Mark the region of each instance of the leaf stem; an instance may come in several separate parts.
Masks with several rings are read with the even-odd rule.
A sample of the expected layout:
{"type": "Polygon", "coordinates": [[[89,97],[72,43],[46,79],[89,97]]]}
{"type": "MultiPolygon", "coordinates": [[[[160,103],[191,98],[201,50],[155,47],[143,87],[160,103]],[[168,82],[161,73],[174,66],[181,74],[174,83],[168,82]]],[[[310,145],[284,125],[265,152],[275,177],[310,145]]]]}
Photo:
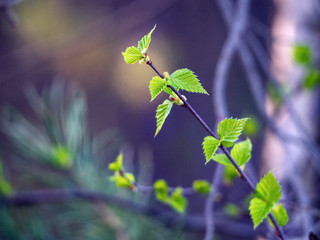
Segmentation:
{"type": "MultiPolygon", "coordinates": [[[[219,139],[199,115],[187,101],[175,88],[170,85],[166,85],[171,89],[172,89],[183,102],[184,103],[182,106],[187,108],[192,114],[196,118],[209,134],[217,139],[219,139]]],[[[255,187],[251,180],[249,178],[236,162],[231,155],[227,148],[221,145],[220,144],[220,148],[228,158],[237,170],[239,172],[240,176],[246,183],[249,187],[252,192],[255,193],[255,187]]],[[[279,237],[279,238],[284,240],[285,238],[284,234],[278,223],[272,213],[269,213],[269,217],[275,227],[276,231],[276,233],[279,237]]],[[[145,63],[148,65],[157,73],[159,77],[164,78],[164,77],[157,69],[153,64],[151,60],[150,60],[145,63]]]]}

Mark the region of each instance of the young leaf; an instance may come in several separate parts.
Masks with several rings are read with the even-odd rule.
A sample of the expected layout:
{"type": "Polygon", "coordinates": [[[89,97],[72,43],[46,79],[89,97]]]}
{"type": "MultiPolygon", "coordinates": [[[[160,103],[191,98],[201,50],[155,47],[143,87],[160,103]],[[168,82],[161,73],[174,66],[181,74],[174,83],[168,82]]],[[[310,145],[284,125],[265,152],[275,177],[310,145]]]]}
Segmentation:
{"type": "Polygon", "coordinates": [[[235,160],[239,166],[242,166],[249,161],[251,157],[252,145],[250,140],[249,138],[246,140],[238,143],[232,148],[231,153],[231,155],[235,160]]]}
{"type": "Polygon", "coordinates": [[[281,191],[280,186],[275,177],[274,177],[272,172],[271,171],[263,177],[257,185],[255,193],[255,198],[252,199],[249,206],[250,214],[254,224],[255,229],[270,212],[273,207],[279,200],[281,196],[281,191]]]}
{"type": "Polygon", "coordinates": [[[58,166],[61,167],[65,168],[69,168],[71,167],[73,162],[73,158],[72,154],[68,148],[64,146],[60,145],[53,147],[52,152],[53,163],[58,166]]]}
{"type": "Polygon", "coordinates": [[[305,77],[303,82],[303,86],[305,89],[312,90],[316,88],[320,83],[320,71],[316,69],[313,69],[309,71],[305,77]]]}
{"type": "Polygon", "coordinates": [[[133,47],[128,47],[125,52],[122,52],[122,54],[126,63],[129,64],[133,64],[144,58],[144,56],[138,48],[131,46],[133,47]]]}
{"type": "Polygon", "coordinates": [[[151,97],[151,101],[152,101],[163,91],[167,84],[166,84],[165,80],[159,77],[160,76],[154,76],[150,82],[149,87],[149,89],[151,97]]]}
{"type": "Polygon", "coordinates": [[[226,166],[224,172],[224,179],[223,179],[225,184],[228,185],[230,185],[237,176],[238,176],[237,171],[236,171],[234,166],[226,166]]]}
{"type": "Polygon", "coordinates": [[[155,136],[158,134],[162,127],[166,119],[170,112],[173,105],[173,103],[171,101],[167,100],[165,100],[162,104],[158,106],[156,113],[156,123],[157,127],[156,131],[155,136]]]}
{"type": "Polygon", "coordinates": [[[173,87],[177,88],[177,91],[180,87],[180,89],[185,90],[191,92],[208,94],[207,92],[202,86],[196,75],[190,70],[185,68],[186,69],[180,69],[171,74],[170,78],[170,82],[171,82],[173,87]]]}
{"type": "Polygon", "coordinates": [[[281,190],[280,186],[278,182],[271,171],[265,175],[259,182],[257,185],[256,190],[256,194],[255,192],[256,197],[257,197],[267,202],[272,204],[272,206],[279,201],[279,200],[281,196],[281,190]]]}
{"type": "Polygon", "coordinates": [[[273,206],[273,205],[259,198],[256,198],[256,197],[251,200],[249,208],[251,217],[253,221],[254,225],[254,228],[256,228],[270,212],[273,206]]]}
{"type": "Polygon", "coordinates": [[[205,180],[195,180],[192,185],[195,192],[199,193],[203,195],[208,195],[211,190],[211,186],[209,182],[205,180]]]}
{"type": "Polygon", "coordinates": [[[238,206],[234,204],[230,203],[228,203],[224,208],[224,212],[225,212],[227,216],[232,217],[238,217],[240,214],[240,210],[238,206]]]}
{"type": "MultiPolygon", "coordinates": [[[[271,210],[276,220],[280,226],[282,226],[286,225],[289,219],[286,209],[284,208],[282,204],[278,204],[271,210]]],[[[273,223],[270,220],[269,222],[273,227],[273,223]]]]}
{"type": "Polygon", "coordinates": [[[187,200],[183,195],[183,189],[181,187],[177,187],[173,193],[172,194],[170,200],[170,204],[175,210],[181,214],[185,213],[185,211],[187,204],[187,200]]]}
{"type": "Polygon", "coordinates": [[[302,65],[305,65],[311,63],[312,58],[311,55],[310,47],[306,45],[300,44],[296,44],[298,45],[294,46],[294,60],[298,63],[302,65]]]}
{"type": "Polygon", "coordinates": [[[217,131],[220,139],[225,147],[231,147],[236,140],[237,140],[243,129],[245,125],[248,118],[238,119],[228,118],[230,119],[225,119],[218,124],[218,126],[217,131]]]}
{"type": "Polygon", "coordinates": [[[166,182],[167,181],[160,179],[162,180],[157,180],[154,184],[155,194],[157,199],[162,202],[167,202],[168,200],[168,186],[166,182]]]}
{"type": "Polygon", "coordinates": [[[138,48],[141,52],[143,54],[147,52],[149,45],[151,41],[151,36],[156,27],[156,24],[153,29],[138,42],[138,48]]]}
{"type": "Polygon", "coordinates": [[[123,166],[122,165],[123,159],[123,155],[121,152],[117,157],[115,161],[109,164],[109,169],[112,171],[119,171],[121,170],[123,166]]]}
{"type": "Polygon", "coordinates": [[[228,158],[225,154],[217,154],[213,156],[212,157],[212,158],[214,161],[219,163],[227,167],[229,167],[234,168],[234,167],[228,158]]]}
{"type": "Polygon", "coordinates": [[[202,144],[203,146],[204,154],[206,158],[206,164],[210,161],[218,148],[221,142],[215,138],[211,136],[206,136],[208,137],[205,137],[202,144]]]}

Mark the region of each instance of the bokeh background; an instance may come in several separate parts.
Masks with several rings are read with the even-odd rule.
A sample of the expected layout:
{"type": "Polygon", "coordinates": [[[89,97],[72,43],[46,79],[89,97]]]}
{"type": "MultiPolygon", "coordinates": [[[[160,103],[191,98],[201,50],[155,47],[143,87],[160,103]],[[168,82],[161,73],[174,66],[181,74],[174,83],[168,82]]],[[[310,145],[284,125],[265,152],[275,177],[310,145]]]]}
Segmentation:
{"type": "MultiPolygon", "coordinates": [[[[201,143],[207,133],[188,111],[178,106],[174,107],[161,132],[154,138],[156,126],[155,115],[156,106],[168,96],[164,94],[151,103],[148,88],[149,81],[156,74],[146,65],[126,65],[121,54],[128,46],[134,45],[157,24],[148,53],[156,67],[162,72],[167,70],[170,74],[177,69],[186,67],[194,71],[210,95],[187,94],[188,100],[211,127],[217,127],[213,98],[215,92],[213,82],[217,62],[229,31],[216,1],[172,0],[155,1],[137,0],[100,1],[26,0],[11,7],[18,20],[14,28],[8,20],[4,10],[0,16],[0,106],[3,113],[0,120],[2,124],[0,154],[5,175],[15,191],[58,188],[79,187],[115,194],[134,201],[160,207],[167,213],[172,210],[155,201],[152,194],[133,194],[115,188],[107,180],[111,173],[106,166],[122,151],[126,168],[137,176],[143,185],[151,185],[157,179],[166,179],[170,186],[190,187],[195,179],[204,179],[211,181],[215,165],[212,161],[206,166],[201,143]]],[[[113,216],[118,221],[107,220],[103,223],[103,216],[93,215],[90,204],[78,203],[69,206],[48,206],[6,210],[1,221],[6,230],[0,230],[0,239],[119,239],[177,239],[202,239],[205,230],[185,231],[174,227],[168,228],[133,215],[109,208],[104,217],[113,216]],[[86,208],[83,214],[79,209],[86,208]],[[124,219],[133,219],[128,223],[124,219]]],[[[246,81],[247,76],[239,58],[236,54],[228,72],[226,92],[229,115],[235,117],[252,117],[255,121],[254,130],[247,132],[253,140],[253,154],[251,168],[256,178],[266,173],[263,169],[267,130],[246,81]]],[[[253,32],[270,59],[269,70],[276,62],[273,55],[277,45],[286,50],[286,58],[293,59],[291,52],[297,40],[295,35],[285,35],[280,38],[274,37],[276,16],[281,12],[281,2],[288,2],[298,11],[298,2],[279,1],[251,1],[247,31],[253,32]]],[[[241,206],[249,191],[241,181],[236,181],[233,188],[223,185],[218,206],[225,201],[241,206]]],[[[309,100],[305,104],[312,105],[311,114],[301,113],[302,118],[311,123],[313,139],[319,139],[319,99],[317,90],[307,94],[309,100]]],[[[202,217],[205,198],[193,195],[189,198],[188,215],[202,217]]],[[[306,43],[314,44],[319,36],[319,14],[300,27],[307,27],[313,35],[312,42],[307,38],[306,43]]],[[[306,186],[310,191],[314,190],[319,178],[313,177],[306,186]]],[[[257,66],[265,87],[268,82],[268,76],[257,66]]],[[[239,219],[250,225],[248,213],[243,213],[239,219]]],[[[286,180],[282,164],[275,173],[286,180]]],[[[249,238],[255,240],[266,227],[262,227],[249,238]]],[[[233,236],[221,235],[219,239],[240,239],[233,236]]],[[[307,1],[311,9],[315,1],[307,1]]],[[[306,171],[312,173],[307,163],[306,171]]],[[[104,208],[99,205],[92,208],[104,208]]]]}

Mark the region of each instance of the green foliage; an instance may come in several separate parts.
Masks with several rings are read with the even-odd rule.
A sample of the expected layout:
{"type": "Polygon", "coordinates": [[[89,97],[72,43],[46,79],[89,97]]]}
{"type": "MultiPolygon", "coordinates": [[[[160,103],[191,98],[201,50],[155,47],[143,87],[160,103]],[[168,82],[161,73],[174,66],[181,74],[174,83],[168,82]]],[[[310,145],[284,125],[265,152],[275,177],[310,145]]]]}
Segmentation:
{"type": "Polygon", "coordinates": [[[223,179],[225,184],[228,185],[230,185],[238,175],[237,171],[236,171],[234,166],[226,166],[224,172],[224,179],[223,179]]]}
{"type": "Polygon", "coordinates": [[[172,194],[169,203],[170,201],[170,204],[177,212],[181,214],[185,213],[185,211],[187,204],[187,200],[183,195],[183,189],[181,187],[177,187],[172,194]]]}
{"type": "Polygon", "coordinates": [[[212,156],[212,159],[216,162],[228,167],[232,167],[233,169],[233,166],[228,157],[224,154],[216,154],[212,156]]]}
{"type": "Polygon", "coordinates": [[[156,136],[158,134],[162,127],[164,123],[170,112],[173,105],[173,103],[171,101],[167,100],[166,99],[163,103],[158,106],[156,113],[156,122],[157,128],[154,136],[156,136]]]}
{"type": "Polygon", "coordinates": [[[112,171],[118,171],[122,170],[123,166],[123,155],[121,152],[117,157],[115,161],[109,164],[109,169],[112,171]]]}
{"type": "Polygon", "coordinates": [[[206,136],[208,137],[205,137],[202,144],[203,146],[204,154],[206,158],[206,164],[211,160],[218,148],[221,142],[221,141],[211,136],[206,136]]]}
{"type": "Polygon", "coordinates": [[[205,180],[195,180],[194,182],[193,180],[193,185],[192,185],[195,192],[199,193],[200,194],[205,195],[209,194],[211,190],[211,186],[209,182],[205,180]]]}
{"type": "MultiPolygon", "coordinates": [[[[252,145],[250,139],[247,139],[247,140],[240,142],[234,145],[234,146],[230,152],[231,155],[239,166],[243,166],[250,160],[251,156],[252,145]]],[[[226,167],[230,167],[234,168],[233,164],[231,162],[228,157],[224,154],[217,154],[213,156],[212,155],[212,159],[217,162],[226,166],[226,167]]]]}
{"type": "Polygon", "coordinates": [[[64,168],[69,168],[71,167],[73,162],[73,158],[72,154],[68,148],[64,146],[60,145],[58,145],[52,149],[52,153],[53,161],[57,166],[64,168]]]}
{"type": "Polygon", "coordinates": [[[179,213],[181,214],[185,213],[185,211],[187,204],[187,200],[183,195],[183,190],[181,187],[177,187],[169,197],[168,193],[169,189],[167,184],[166,181],[161,179],[162,180],[157,180],[154,184],[155,194],[156,198],[161,202],[166,204],[170,206],[179,213]]]}
{"type": "Polygon", "coordinates": [[[110,180],[115,182],[117,187],[121,187],[126,188],[135,189],[134,182],[135,182],[135,178],[133,174],[129,173],[125,173],[115,172],[114,176],[110,177],[110,180]]]}
{"type": "Polygon", "coordinates": [[[312,59],[311,51],[309,46],[301,44],[296,44],[294,47],[294,59],[296,63],[303,65],[310,64],[312,59]]]}
{"type": "Polygon", "coordinates": [[[151,81],[150,80],[149,89],[151,96],[151,101],[152,101],[163,91],[167,84],[166,81],[158,76],[154,76],[151,81]]]}
{"type": "Polygon", "coordinates": [[[141,39],[138,43],[138,48],[141,52],[143,54],[147,52],[149,45],[151,41],[151,36],[156,27],[156,24],[151,31],[141,39]]]}
{"type": "Polygon", "coordinates": [[[162,180],[157,180],[154,184],[155,194],[157,199],[162,202],[167,202],[168,196],[168,186],[166,182],[167,181],[160,179],[162,180]]]}
{"type": "Polygon", "coordinates": [[[238,138],[243,130],[248,118],[238,119],[228,118],[230,119],[225,119],[218,124],[218,128],[217,129],[218,135],[223,146],[227,147],[231,147],[238,138]]]}
{"type": "Polygon", "coordinates": [[[265,175],[260,181],[257,185],[256,190],[255,196],[261,199],[274,204],[274,203],[278,202],[281,196],[281,190],[280,186],[278,182],[271,171],[265,175]]]}
{"type": "Polygon", "coordinates": [[[272,204],[269,203],[259,198],[253,198],[250,203],[250,204],[249,208],[251,217],[254,224],[254,228],[256,228],[267,216],[270,212],[272,208],[272,204]]]}
{"type": "Polygon", "coordinates": [[[136,47],[132,46],[127,48],[125,52],[122,52],[122,54],[126,63],[129,64],[133,64],[141,60],[144,61],[148,61],[148,57],[144,54],[147,52],[149,45],[151,41],[151,35],[154,30],[155,30],[156,26],[154,26],[154,28],[138,42],[138,46],[136,47]]]}
{"type": "MultiPolygon", "coordinates": [[[[278,182],[271,171],[263,177],[257,185],[256,189],[255,196],[251,201],[249,206],[250,214],[254,224],[255,229],[267,216],[271,211],[273,207],[279,200],[281,196],[281,190],[280,186],[278,182]]],[[[283,211],[277,208],[277,210],[283,212],[283,211]]],[[[279,219],[283,222],[284,222],[284,219],[279,219]]]]}
{"type": "Polygon", "coordinates": [[[303,85],[304,89],[311,90],[315,89],[320,83],[320,71],[312,68],[312,69],[309,70],[305,77],[303,81],[303,85]]]}
{"type": "Polygon", "coordinates": [[[239,217],[240,213],[240,210],[238,206],[234,204],[230,203],[229,203],[227,204],[226,204],[224,208],[224,212],[225,212],[227,216],[232,217],[239,217]]]}
{"type": "MultiPolygon", "coordinates": [[[[289,219],[286,209],[284,208],[282,204],[277,204],[272,210],[272,212],[276,220],[280,226],[282,226],[286,225],[289,219]]],[[[273,223],[268,219],[271,226],[273,226],[273,223]]]]}
{"type": "Polygon", "coordinates": [[[0,196],[7,196],[13,194],[14,192],[13,188],[9,182],[5,179],[2,163],[1,158],[0,160],[0,196]]]}
{"type": "Polygon", "coordinates": [[[182,69],[177,70],[171,74],[170,78],[170,82],[174,88],[175,87],[178,91],[180,89],[196,93],[201,93],[208,94],[207,92],[202,86],[196,75],[190,70],[186,68],[182,69]]]}
{"type": "Polygon", "coordinates": [[[230,153],[231,153],[231,155],[235,160],[239,166],[244,166],[250,159],[251,158],[252,144],[249,138],[247,138],[247,140],[235,144],[230,153]]]}
{"type": "Polygon", "coordinates": [[[122,54],[126,63],[129,64],[133,64],[139,61],[144,58],[144,56],[138,48],[131,46],[133,47],[128,47],[125,52],[122,52],[122,54]]]}
{"type": "Polygon", "coordinates": [[[244,134],[247,136],[253,136],[257,135],[260,130],[260,123],[258,119],[254,116],[251,116],[248,120],[245,126],[244,130],[244,134]]]}

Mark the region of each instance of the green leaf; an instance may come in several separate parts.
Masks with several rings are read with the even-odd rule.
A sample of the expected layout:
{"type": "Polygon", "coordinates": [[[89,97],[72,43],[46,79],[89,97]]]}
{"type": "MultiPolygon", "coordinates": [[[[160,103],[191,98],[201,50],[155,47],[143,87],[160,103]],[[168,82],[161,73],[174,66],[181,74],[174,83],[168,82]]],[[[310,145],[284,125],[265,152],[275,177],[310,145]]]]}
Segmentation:
{"type": "Polygon", "coordinates": [[[270,212],[273,207],[279,200],[281,196],[281,189],[279,184],[275,177],[273,175],[272,171],[271,171],[263,177],[257,185],[255,193],[255,198],[252,199],[249,206],[250,214],[254,224],[255,229],[270,212]]]}
{"type": "Polygon", "coordinates": [[[231,147],[238,138],[240,135],[248,119],[249,118],[237,119],[229,118],[221,121],[218,125],[217,131],[220,139],[225,147],[231,147]]]}
{"type": "MultiPolygon", "coordinates": [[[[271,210],[276,220],[281,227],[286,225],[289,219],[286,209],[284,208],[282,204],[278,204],[271,210]]],[[[270,221],[271,226],[273,226],[273,223],[270,221]]]]}
{"type": "Polygon", "coordinates": [[[206,158],[206,164],[210,161],[217,150],[221,142],[215,138],[211,136],[206,136],[208,137],[205,137],[202,144],[203,146],[204,154],[206,158]]]}
{"type": "Polygon", "coordinates": [[[307,74],[304,79],[303,83],[303,87],[308,90],[312,90],[316,88],[320,83],[320,71],[316,69],[311,69],[307,74]]]}
{"type": "Polygon", "coordinates": [[[149,89],[151,96],[151,101],[152,101],[163,91],[167,84],[166,85],[166,81],[158,76],[154,76],[151,81],[150,80],[149,89]]]}
{"type": "Polygon", "coordinates": [[[185,90],[191,92],[208,94],[207,92],[202,86],[196,75],[190,70],[185,68],[186,69],[180,69],[171,74],[170,79],[170,81],[173,87],[177,88],[178,91],[179,89],[185,90]]]}
{"type": "Polygon", "coordinates": [[[224,210],[227,216],[232,217],[238,217],[240,215],[240,211],[238,206],[234,204],[230,203],[229,203],[225,205],[224,210]]]}
{"type": "Polygon", "coordinates": [[[256,189],[255,196],[267,202],[272,204],[272,206],[279,201],[279,200],[281,196],[281,190],[280,186],[278,182],[271,171],[268,173],[261,179],[257,185],[256,189]]]}
{"type": "Polygon", "coordinates": [[[162,127],[166,119],[170,112],[173,105],[174,104],[170,101],[168,100],[165,100],[162,104],[158,106],[156,113],[156,123],[157,127],[156,131],[155,136],[158,134],[162,127]]]}
{"type": "Polygon", "coordinates": [[[256,197],[251,200],[249,208],[251,217],[253,221],[254,225],[254,228],[256,228],[267,216],[270,212],[273,206],[273,205],[259,198],[256,198],[256,197]]]}
{"type": "Polygon", "coordinates": [[[301,44],[298,44],[294,46],[294,59],[298,64],[305,65],[310,64],[312,59],[310,48],[309,46],[301,44]]]}
{"type": "Polygon", "coordinates": [[[138,43],[138,48],[141,52],[143,54],[147,52],[149,45],[151,41],[151,36],[156,27],[156,24],[151,31],[141,39],[138,43]]]}
{"type": "Polygon", "coordinates": [[[175,210],[181,214],[185,213],[185,211],[187,204],[187,200],[183,195],[183,189],[181,187],[177,187],[173,193],[172,194],[170,200],[170,204],[175,210]]]}
{"type": "Polygon", "coordinates": [[[244,134],[247,136],[254,136],[258,134],[260,130],[260,124],[259,120],[255,116],[251,116],[248,120],[245,126],[244,130],[244,134]]]}
{"type": "Polygon", "coordinates": [[[109,169],[112,171],[120,171],[123,167],[122,163],[123,161],[123,155],[121,152],[117,157],[115,161],[109,164],[109,169]]]}
{"type": "Polygon", "coordinates": [[[8,181],[4,179],[0,179],[0,196],[8,196],[13,194],[14,192],[14,191],[11,184],[8,181]]]}
{"type": "Polygon", "coordinates": [[[167,181],[160,179],[162,180],[157,180],[154,184],[155,193],[156,197],[159,201],[164,202],[166,203],[168,200],[168,186],[166,182],[167,181]]]}
{"type": "Polygon", "coordinates": [[[58,166],[64,168],[69,168],[71,167],[73,162],[73,158],[72,154],[67,147],[59,145],[52,149],[52,153],[53,163],[58,166]]]}
{"type": "Polygon", "coordinates": [[[138,48],[131,46],[133,47],[128,47],[125,52],[122,52],[122,54],[126,63],[129,64],[133,64],[144,58],[144,56],[138,48]]]}
{"type": "Polygon", "coordinates": [[[234,166],[226,166],[224,172],[224,182],[226,185],[230,185],[238,175],[236,170],[234,166]]]}
{"type": "Polygon", "coordinates": [[[203,195],[205,195],[209,194],[211,190],[211,186],[209,182],[205,180],[195,180],[192,185],[195,192],[199,193],[203,195]]]}
{"type": "Polygon", "coordinates": [[[132,186],[132,182],[126,177],[118,175],[119,176],[115,177],[116,186],[119,187],[130,187],[132,186]]]}
{"type": "Polygon", "coordinates": [[[247,139],[247,140],[237,143],[232,149],[230,153],[231,153],[231,155],[240,167],[241,166],[242,166],[249,161],[251,157],[252,145],[250,139],[247,139]]]}
{"type": "Polygon", "coordinates": [[[221,164],[225,166],[234,168],[234,167],[231,162],[225,154],[217,154],[213,156],[212,155],[212,159],[216,162],[221,164]]]}

